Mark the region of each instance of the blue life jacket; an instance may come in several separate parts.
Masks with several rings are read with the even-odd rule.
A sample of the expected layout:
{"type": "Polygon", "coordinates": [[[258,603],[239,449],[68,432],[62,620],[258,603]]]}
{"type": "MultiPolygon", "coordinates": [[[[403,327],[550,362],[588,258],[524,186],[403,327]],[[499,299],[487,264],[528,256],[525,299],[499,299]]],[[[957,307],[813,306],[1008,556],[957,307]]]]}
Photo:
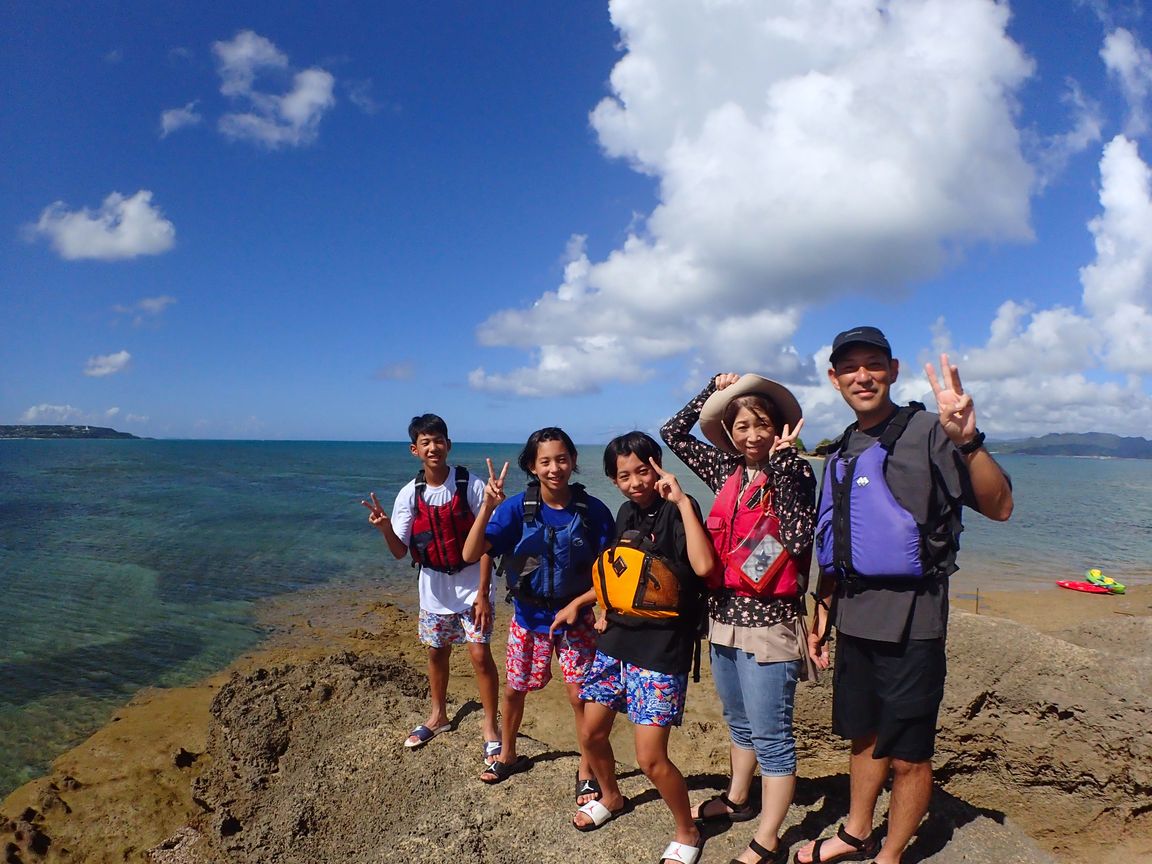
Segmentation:
{"type": "Polygon", "coordinates": [[[885,473],[889,455],[915,413],[925,409],[922,404],[914,402],[899,409],[879,438],[856,457],[841,456],[856,425],[851,425],[827,455],[818,508],[815,543],[820,572],[844,579],[904,581],[922,578],[929,569],[926,565],[925,529],[894,497],[887,483],[885,473]]]}
{"type": "Polygon", "coordinates": [[[499,570],[505,574],[510,596],[522,602],[550,609],[560,609],[592,587],[592,566],[598,555],[596,540],[588,526],[588,496],[582,484],[571,484],[571,504],[576,513],[567,525],[559,528],[543,523],[540,511],[542,505],[539,481],[531,481],[525,493],[522,536],[512,551],[501,558],[499,570]]]}

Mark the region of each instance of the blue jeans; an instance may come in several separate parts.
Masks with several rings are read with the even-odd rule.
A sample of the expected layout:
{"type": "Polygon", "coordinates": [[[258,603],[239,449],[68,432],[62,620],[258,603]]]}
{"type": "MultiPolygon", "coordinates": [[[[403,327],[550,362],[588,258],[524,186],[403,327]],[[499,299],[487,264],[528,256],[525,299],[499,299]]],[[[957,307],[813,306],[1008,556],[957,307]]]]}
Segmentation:
{"type": "Polygon", "coordinates": [[[765,663],[758,663],[753,655],[736,648],[712,645],[710,649],[711,666],[716,690],[721,700],[733,745],[745,750],[754,750],[763,776],[788,776],[796,772],[796,752],[793,731],[793,716],[795,693],[800,667],[800,660],[765,663]]]}

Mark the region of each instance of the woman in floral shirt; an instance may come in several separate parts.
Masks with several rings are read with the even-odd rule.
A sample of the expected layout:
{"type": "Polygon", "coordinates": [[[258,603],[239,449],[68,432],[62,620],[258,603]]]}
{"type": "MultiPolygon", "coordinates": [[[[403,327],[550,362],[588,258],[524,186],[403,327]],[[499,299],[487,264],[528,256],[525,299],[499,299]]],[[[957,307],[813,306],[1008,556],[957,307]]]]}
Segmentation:
{"type": "Polygon", "coordinates": [[[712,489],[720,493],[707,522],[722,565],[711,581],[708,602],[708,634],[713,675],[731,734],[731,778],[726,792],[702,802],[696,810],[699,820],[747,821],[756,817],[751,784],[758,763],[762,774],[761,821],[740,862],[786,862],[788,853],[777,837],[794,793],[796,764],[792,720],[796,682],[809,676],[801,588],[807,576],[815,517],[816,482],[811,468],[794,447],[803,420],[796,398],[780,384],[757,376],[722,373],[661,428],[661,435],[672,451],[712,489]],[[698,421],[709,445],[690,434],[698,421]],[[752,521],[759,527],[754,536],[742,533],[752,521]],[[752,569],[752,581],[740,573],[752,569]]]}

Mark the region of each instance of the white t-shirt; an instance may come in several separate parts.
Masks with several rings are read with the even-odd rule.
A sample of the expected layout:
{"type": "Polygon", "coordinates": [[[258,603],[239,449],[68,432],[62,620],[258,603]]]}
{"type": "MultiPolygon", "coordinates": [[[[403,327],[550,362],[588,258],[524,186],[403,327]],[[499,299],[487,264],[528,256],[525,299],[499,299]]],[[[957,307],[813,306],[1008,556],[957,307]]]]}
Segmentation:
{"type": "MultiPolygon", "coordinates": [[[[458,614],[469,610],[476,600],[480,579],[480,566],[477,562],[454,574],[447,574],[424,566],[420,567],[419,582],[420,607],[423,611],[439,614],[458,614]]],[[[415,478],[397,494],[391,515],[392,526],[398,538],[406,545],[410,543],[411,526],[414,515],[415,478]]],[[[444,484],[440,486],[427,485],[424,492],[424,500],[430,507],[449,503],[456,491],[456,467],[451,467],[444,484]]],[[[483,497],[485,483],[469,471],[469,486],[468,503],[473,514],[478,513],[483,497]]],[[[490,601],[494,602],[494,584],[490,592],[490,601]]]]}

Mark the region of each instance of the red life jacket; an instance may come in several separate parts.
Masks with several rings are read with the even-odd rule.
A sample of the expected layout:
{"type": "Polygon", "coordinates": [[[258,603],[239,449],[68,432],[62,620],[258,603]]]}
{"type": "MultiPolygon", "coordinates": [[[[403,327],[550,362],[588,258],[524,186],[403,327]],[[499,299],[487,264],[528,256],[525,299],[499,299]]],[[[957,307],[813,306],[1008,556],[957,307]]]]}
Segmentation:
{"type": "Polygon", "coordinates": [[[469,475],[467,469],[457,466],[455,490],[450,502],[432,507],[423,499],[427,483],[424,470],[419,471],[415,479],[415,496],[409,546],[414,566],[422,566],[452,575],[468,566],[462,555],[463,544],[475,519],[469,505],[469,475]]]}
{"type": "Polygon", "coordinates": [[[741,492],[740,485],[744,468],[740,466],[728,479],[717,495],[706,521],[706,526],[716,552],[719,563],[706,580],[709,588],[716,590],[724,589],[743,596],[770,597],[794,597],[800,594],[808,572],[810,552],[797,561],[780,541],[780,522],[773,508],[771,489],[765,486],[766,476],[761,474],[741,492]]]}

